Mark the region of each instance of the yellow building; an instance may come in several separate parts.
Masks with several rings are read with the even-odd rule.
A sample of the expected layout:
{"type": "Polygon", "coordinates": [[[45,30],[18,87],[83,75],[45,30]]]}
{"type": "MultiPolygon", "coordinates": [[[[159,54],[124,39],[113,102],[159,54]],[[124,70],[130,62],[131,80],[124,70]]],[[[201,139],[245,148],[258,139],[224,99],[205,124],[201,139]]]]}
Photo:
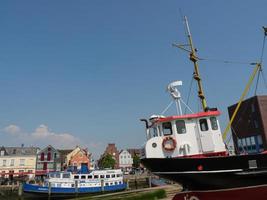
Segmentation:
{"type": "Polygon", "coordinates": [[[21,146],[23,147],[1,147],[0,150],[0,177],[3,178],[8,178],[12,179],[14,177],[23,176],[27,175],[30,178],[34,177],[35,173],[37,152],[39,151],[39,148],[35,147],[25,147],[21,146]]]}

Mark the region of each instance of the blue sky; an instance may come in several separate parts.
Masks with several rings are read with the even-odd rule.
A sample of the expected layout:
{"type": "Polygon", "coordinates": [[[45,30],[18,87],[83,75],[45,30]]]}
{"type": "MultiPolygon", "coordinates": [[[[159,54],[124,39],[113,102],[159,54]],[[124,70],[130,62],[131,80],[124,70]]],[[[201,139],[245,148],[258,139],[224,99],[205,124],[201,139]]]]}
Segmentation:
{"type": "MultiPolygon", "coordinates": [[[[267,2],[263,0],[249,1],[190,0],[170,1],[159,0],[133,1],[116,0],[112,1],[97,0],[85,1],[18,1],[0,1],[0,92],[1,96],[0,113],[1,145],[36,145],[43,147],[48,144],[66,148],[78,144],[89,148],[97,157],[109,142],[115,142],[119,148],[132,147],[139,147],[144,143],[145,137],[143,124],[138,119],[162,112],[171,100],[165,89],[168,83],[174,80],[183,80],[184,85],[181,90],[185,100],[187,97],[193,69],[192,65],[188,60],[187,54],[171,46],[172,43],[187,43],[179,10],[188,16],[192,34],[199,57],[247,62],[254,62],[259,60],[263,37],[262,25],[267,25],[267,2]]],[[[227,119],[227,106],[236,102],[240,96],[253,68],[245,64],[227,64],[202,60],[199,64],[209,107],[217,107],[222,111],[221,124],[224,129],[227,119]]],[[[193,92],[190,106],[197,112],[197,102],[193,92]]],[[[267,91],[262,85],[260,94],[267,91]]]]}

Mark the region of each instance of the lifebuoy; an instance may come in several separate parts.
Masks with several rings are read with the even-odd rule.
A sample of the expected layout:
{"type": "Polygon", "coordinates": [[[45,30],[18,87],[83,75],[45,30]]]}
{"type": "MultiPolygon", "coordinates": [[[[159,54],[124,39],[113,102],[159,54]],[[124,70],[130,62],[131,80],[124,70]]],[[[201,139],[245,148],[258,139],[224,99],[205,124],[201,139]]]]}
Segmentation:
{"type": "Polygon", "coordinates": [[[162,144],[163,149],[167,151],[173,151],[176,147],[176,141],[173,137],[169,136],[168,136],[164,138],[162,144]]]}

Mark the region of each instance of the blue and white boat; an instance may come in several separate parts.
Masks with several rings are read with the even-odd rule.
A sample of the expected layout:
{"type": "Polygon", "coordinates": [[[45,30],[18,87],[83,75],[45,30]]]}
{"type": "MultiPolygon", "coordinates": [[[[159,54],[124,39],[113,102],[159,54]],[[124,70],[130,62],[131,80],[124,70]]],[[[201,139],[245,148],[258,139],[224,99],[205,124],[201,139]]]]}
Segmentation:
{"type": "Polygon", "coordinates": [[[126,185],[123,181],[123,175],[121,170],[117,169],[115,170],[98,170],[92,171],[88,173],[83,173],[61,172],[55,172],[47,174],[47,177],[42,185],[33,184],[25,183],[23,186],[23,191],[26,193],[38,194],[42,194],[50,196],[59,195],[72,195],[93,193],[117,191],[126,189],[126,185]]]}

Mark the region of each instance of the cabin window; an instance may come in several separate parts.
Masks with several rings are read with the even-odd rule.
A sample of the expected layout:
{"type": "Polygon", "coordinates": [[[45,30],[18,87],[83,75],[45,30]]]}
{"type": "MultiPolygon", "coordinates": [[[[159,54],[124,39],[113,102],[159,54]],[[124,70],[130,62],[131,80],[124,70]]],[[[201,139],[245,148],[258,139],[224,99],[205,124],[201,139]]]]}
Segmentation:
{"type": "Polygon", "coordinates": [[[162,124],[163,130],[163,134],[166,135],[171,135],[172,133],[172,126],[171,122],[166,122],[162,124]]]}
{"type": "Polygon", "coordinates": [[[112,174],[112,178],[115,178],[115,174],[112,174]]]}
{"type": "Polygon", "coordinates": [[[200,126],[201,131],[208,131],[208,126],[207,119],[201,119],[199,120],[200,126]]]}
{"type": "Polygon", "coordinates": [[[88,179],[92,179],[92,175],[88,175],[88,179]]]}
{"type": "Polygon", "coordinates": [[[83,175],[82,174],[81,179],[86,179],[86,177],[87,176],[83,175]]]}
{"type": "Polygon", "coordinates": [[[80,176],[76,175],[75,174],[74,179],[79,179],[79,177],[80,176]]]}
{"type": "Polygon", "coordinates": [[[110,175],[106,175],[106,178],[110,178],[110,175]]]}
{"type": "Polygon", "coordinates": [[[94,178],[97,179],[100,177],[98,175],[94,175],[94,178]]]}
{"type": "Polygon", "coordinates": [[[56,178],[60,178],[60,173],[56,173],[58,174],[55,174],[56,178]]]}
{"type": "Polygon", "coordinates": [[[216,117],[210,117],[210,119],[212,130],[218,130],[218,125],[216,117]]]}
{"type": "Polygon", "coordinates": [[[185,122],[184,120],[177,120],[176,122],[176,126],[177,132],[178,134],[182,134],[186,133],[186,129],[185,122]]]}
{"type": "Polygon", "coordinates": [[[70,174],[63,174],[63,178],[70,178],[70,174]]]}
{"type": "Polygon", "coordinates": [[[117,174],[117,177],[121,177],[121,174],[117,174]]]}
{"type": "Polygon", "coordinates": [[[100,178],[104,178],[104,175],[100,175],[100,178]]]}
{"type": "Polygon", "coordinates": [[[105,183],[105,186],[108,186],[108,183],[105,183]]]}

